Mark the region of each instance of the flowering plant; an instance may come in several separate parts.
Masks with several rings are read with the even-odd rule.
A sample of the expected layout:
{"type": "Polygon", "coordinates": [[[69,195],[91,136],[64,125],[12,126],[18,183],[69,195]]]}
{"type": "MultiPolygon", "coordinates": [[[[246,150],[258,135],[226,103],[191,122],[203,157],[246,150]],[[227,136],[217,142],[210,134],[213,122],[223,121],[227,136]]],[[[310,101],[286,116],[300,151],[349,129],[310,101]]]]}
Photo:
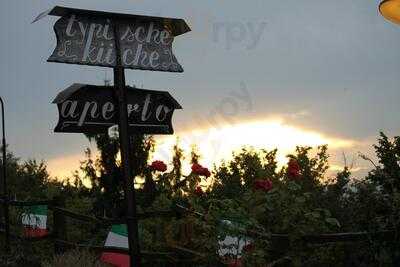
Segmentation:
{"type": "Polygon", "coordinates": [[[165,172],[167,170],[167,166],[163,161],[157,160],[155,162],[154,160],[150,166],[151,169],[155,171],[165,172]]]}
{"type": "Polygon", "coordinates": [[[256,180],[253,185],[253,189],[256,190],[260,190],[266,192],[270,191],[272,189],[273,185],[272,186],[272,181],[268,180],[260,179],[261,180],[256,180]]]}
{"type": "Polygon", "coordinates": [[[191,168],[193,173],[201,176],[209,177],[211,174],[211,173],[208,169],[197,163],[194,163],[191,168]]]}
{"type": "Polygon", "coordinates": [[[288,165],[287,173],[290,179],[296,179],[300,177],[300,166],[296,160],[292,158],[292,159],[289,160],[288,165]]]}

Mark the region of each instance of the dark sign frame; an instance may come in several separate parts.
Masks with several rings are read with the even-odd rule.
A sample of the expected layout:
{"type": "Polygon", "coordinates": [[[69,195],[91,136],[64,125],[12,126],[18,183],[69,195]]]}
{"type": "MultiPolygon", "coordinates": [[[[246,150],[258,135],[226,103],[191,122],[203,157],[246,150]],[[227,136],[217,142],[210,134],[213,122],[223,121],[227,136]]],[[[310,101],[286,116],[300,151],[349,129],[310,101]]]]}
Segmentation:
{"type": "MultiPolygon", "coordinates": [[[[107,132],[108,128],[118,123],[117,107],[113,104],[117,101],[114,88],[109,86],[99,86],[83,84],[74,84],[59,93],[52,103],[58,105],[59,120],[55,128],[54,132],[73,133],[81,133],[98,134],[107,132]]],[[[126,87],[127,95],[127,103],[129,130],[129,134],[173,134],[172,117],[175,109],[182,109],[181,105],[166,91],[159,91],[129,87],[126,87]]]]}
{"type": "Polygon", "coordinates": [[[121,65],[125,68],[155,71],[176,72],[183,72],[183,68],[178,62],[172,50],[172,44],[175,37],[191,30],[183,19],[123,14],[86,10],[57,6],[40,14],[33,22],[35,22],[48,15],[58,16],[62,17],[53,25],[57,40],[57,44],[48,62],[98,66],[115,68],[117,64],[117,48],[121,56],[121,65]],[[119,38],[119,48],[115,44],[115,37],[119,38]]]}

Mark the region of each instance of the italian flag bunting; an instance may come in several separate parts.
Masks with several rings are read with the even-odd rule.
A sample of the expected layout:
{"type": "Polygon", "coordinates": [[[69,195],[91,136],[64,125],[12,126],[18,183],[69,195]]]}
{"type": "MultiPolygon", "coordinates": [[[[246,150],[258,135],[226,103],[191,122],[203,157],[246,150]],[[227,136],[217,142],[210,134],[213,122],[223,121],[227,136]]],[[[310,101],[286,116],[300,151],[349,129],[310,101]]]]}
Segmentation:
{"type": "Polygon", "coordinates": [[[26,206],[25,211],[22,215],[22,223],[24,227],[24,236],[27,237],[42,237],[47,235],[48,234],[47,225],[47,205],[39,205],[37,206],[33,206],[27,207],[26,206]]]}
{"type": "MultiPolygon", "coordinates": [[[[249,246],[251,243],[251,239],[247,237],[240,233],[241,231],[245,229],[245,225],[240,223],[229,221],[231,220],[221,220],[218,228],[219,232],[218,237],[219,241],[218,242],[219,247],[218,252],[219,256],[231,263],[236,262],[240,262],[241,258],[246,246],[249,246]]],[[[231,266],[236,266],[235,264],[231,266]]]]}
{"type": "MultiPolygon", "coordinates": [[[[104,247],[115,247],[124,248],[128,249],[128,239],[127,228],[126,224],[121,224],[117,225],[113,225],[110,232],[109,231],[104,247]]],[[[103,262],[111,264],[117,267],[130,267],[129,259],[129,255],[111,252],[103,252],[101,258],[103,262]]]]}

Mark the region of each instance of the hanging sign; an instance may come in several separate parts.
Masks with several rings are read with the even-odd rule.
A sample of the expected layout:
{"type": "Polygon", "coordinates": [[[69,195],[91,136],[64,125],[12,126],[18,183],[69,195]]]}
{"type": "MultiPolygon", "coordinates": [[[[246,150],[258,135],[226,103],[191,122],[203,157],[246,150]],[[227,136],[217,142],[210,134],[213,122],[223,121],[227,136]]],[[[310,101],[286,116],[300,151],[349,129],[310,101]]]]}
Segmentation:
{"type": "Polygon", "coordinates": [[[57,46],[47,61],[54,62],[112,67],[117,67],[117,48],[121,58],[122,67],[133,69],[174,72],[183,72],[183,68],[178,62],[172,51],[172,45],[175,36],[188,32],[190,29],[183,19],[119,14],[106,12],[93,11],[60,7],[56,7],[39,15],[34,22],[47,15],[62,16],[54,25],[57,41],[57,46]],[[119,39],[119,47],[116,47],[115,37],[119,39]]]}
{"type": "MultiPolygon", "coordinates": [[[[58,105],[59,120],[54,132],[79,133],[90,133],[94,134],[107,133],[110,127],[118,124],[118,109],[115,105],[116,101],[114,88],[107,86],[98,86],[82,84],[74,84],[57,95],[53,102],[58,105]]],[[[173,134],[172,120],[172,116],[175,109],[182,109],[178,102],[167,92],[141,89],[127,87],[127,104],[129,132],[133,134],[173,134]]]]}

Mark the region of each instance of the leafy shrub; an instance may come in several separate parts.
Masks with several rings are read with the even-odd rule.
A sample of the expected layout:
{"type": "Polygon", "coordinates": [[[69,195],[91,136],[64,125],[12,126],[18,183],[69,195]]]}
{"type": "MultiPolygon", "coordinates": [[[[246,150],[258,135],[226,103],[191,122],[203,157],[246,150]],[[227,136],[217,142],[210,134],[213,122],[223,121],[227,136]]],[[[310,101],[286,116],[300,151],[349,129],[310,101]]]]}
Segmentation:
{"type": "Polygon", "coordinates": [[[86,250],[80,249],[71,250],[61,255],[54,256],[52,260],[43,264],[43,267],[110,267],[111,265],[101,262],[98,258],[98,256],[86,250]]]}

